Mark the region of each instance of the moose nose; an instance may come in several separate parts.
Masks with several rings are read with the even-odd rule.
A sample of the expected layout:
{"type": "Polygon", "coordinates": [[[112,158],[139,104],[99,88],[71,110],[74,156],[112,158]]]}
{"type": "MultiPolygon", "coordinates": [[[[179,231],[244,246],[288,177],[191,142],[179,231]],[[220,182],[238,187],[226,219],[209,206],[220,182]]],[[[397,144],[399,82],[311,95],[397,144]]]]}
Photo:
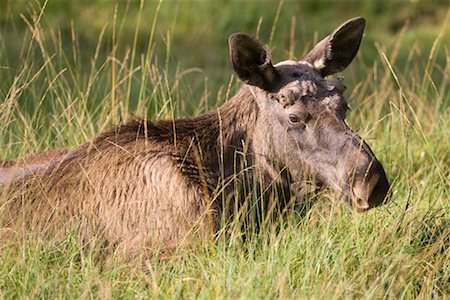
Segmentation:
{"type": "Polygon", "coordinates": [[[373,167],[372,172],[368,172],[368,174],[362,178],[355,178],[352,188],[352,203],[357,211],[364,211],[382,204],[385,202],[390,186],[383,168],[378,161],[373,167]]]}

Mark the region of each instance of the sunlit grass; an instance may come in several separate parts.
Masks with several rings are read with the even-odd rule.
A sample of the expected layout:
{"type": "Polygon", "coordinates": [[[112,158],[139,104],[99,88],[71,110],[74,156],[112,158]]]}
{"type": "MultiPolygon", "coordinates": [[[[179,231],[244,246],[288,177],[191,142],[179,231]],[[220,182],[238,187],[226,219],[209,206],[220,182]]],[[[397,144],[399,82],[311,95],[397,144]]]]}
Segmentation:
{"type": "MultiPolygon", "coordinates": [[[[347,122],[366,139],[383,164],[392,184],[393,197],[388,205],[358,215],[324,195],[305,212],[299,208],[268,222],[259,232],[243,237],[240,226],[231,224],[216,240],[193,246],[164,261],[156,257],[145,260],[122,261],[113,253],[98,260],[98,253],[103,249],[83,246],[70,234],[62,241],[23,240],[19,237],[11,237],[9,228],[0,228],[0,298],[99,298],[196,297],[209,299],[214,297],[235,298],[381,298],[448,297],[450,293],[450,220],[449,190],[450,170],[449,82],[450,60],[448,44],[442,42],[449,30],[450,19],[448,15],[433,35],[433,46],[427,54],[417,42],[410,50],[406,61],[399,61],[398,52],[409,32],[407,28],[397,34],[393,47],[376,46],[377,56],[373,65],[364,65],[356,59],[352,75],[355,85],[348,87],[347,96],[352,109],[347,122]]],[[[222,70],[221,85],[211,88],[205,76],[200,98],[195,98],[189,75],[198,74],[199,68],[183,69],[171,57],[171,49],[178,47],[168,32],[163,43],[155,43],[153,30],[145,38],[139,35],[140,21],[136,20],[131,49],[119,53],[109,47],[102,30],[98,37],[98,47],[91,53],[86,53],[74,27],[70,44],[61,41],[59,29],[41,22],[42,10],[36,3],[34,13],[23,17],[29,29],[20,52],[21,62],[18,67],[10,65],[5,55],[0,55],[0,159],[9,159],[42,150],[79,145],[113,124],[129,119],[131,112],[151,118],[185,117],[202,113],[225,102],[238,87],[229,70],[222,70]],[[138,54],[135,42],[138,37],[148,42],[146,51],[138,54]],[[162,57],[154,51],[156,47],[166,49],[162,57]],[[89,65],[88,72],[81,62],[89,65]]],[[[9,51],[5,40],[0,41],[0,53],[9,51]]],[[[113,23],[120,34],[121,14],[113,23]]],[[[150,19],[156,23],[159,12],[155,10],[150,19]]]]}

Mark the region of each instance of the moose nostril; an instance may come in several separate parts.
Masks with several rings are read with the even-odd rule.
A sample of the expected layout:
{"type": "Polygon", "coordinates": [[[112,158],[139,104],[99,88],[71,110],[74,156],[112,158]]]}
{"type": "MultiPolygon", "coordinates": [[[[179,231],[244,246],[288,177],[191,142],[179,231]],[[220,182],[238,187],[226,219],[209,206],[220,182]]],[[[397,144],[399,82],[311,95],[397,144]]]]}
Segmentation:
{"type": "Polygon", "coordinates": [[[367,187],[364,187],[363,184],[355,184],[352,189],[353,194],[358,201],[359,201],[363,199],[367,199],[369,198],[369,194],[367,190],[367,187]]]}
{"type": "Polygon", "coordinates": [[[369,204],[367,200],[359,199],[359,198],[356,200],[357,208],[362,209],[367,209],[369,208],[369,204]]]}
{"type": "Polygon", "coordinates": [[[369,203],[368,200],[369,196],[367,190],[361,185],[357,185],[352,188],[352,191],[353,197],[352,201],[357,208],[361,209],[365,209],[369,207],[369,203]]]}
{"type": "Polygon", "coordinates": [[[363,211],[368,209],[374,207],[378,206],[383,203],[387,195],[389,188],[389,184],[383,170],[382,170],[381,174],[377,172],[370,177],[363,180],[355,180],[351,190],[352,191],[353,201],[352,201],[356,207],[359,211],[363,211]]]}

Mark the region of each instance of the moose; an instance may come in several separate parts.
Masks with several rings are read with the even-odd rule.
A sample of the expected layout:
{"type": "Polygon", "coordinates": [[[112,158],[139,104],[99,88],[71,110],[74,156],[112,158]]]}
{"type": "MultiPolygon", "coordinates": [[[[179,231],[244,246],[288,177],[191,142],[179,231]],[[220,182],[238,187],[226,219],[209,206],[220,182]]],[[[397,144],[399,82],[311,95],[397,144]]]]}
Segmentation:
{"type": "Polygon", "coordinates": [[[347,104],[343,95],[346,88],[341,78],[326,78],[345,69],[357,54],[366,22],[361,16],[346,21],[321,41],[300,61],[286,60],[273,65],[268,48],[256,38],[243,33],[234,33],[229,38],[229,49],[232,66],[237,76],[244,84],[237,93],[217,109],[192,118],[161,120],[136,119],[102,132],[90,141],[73,149],[58,149],[11,161],[0,162],[0,195],[1,201],[2,227],[11,227],[15,224],[52,235],[75,228],[84,241],[101,237],[110,244],[122,244],[129,248],[173,249],[187,240],[212,238],[220,229],[222,215],[232,213],[251,198],[244,193],[255,193],[265,196],[282,205],[294,197],[301,198],[308,187],[332,189],[337,198],[359,213],[386,203],[390,187],[384,169],[366,142],[345,123],[347,104]],[[252,177],[247,182],[251,189],[240,188],[244,183],[237,177],[246,172],[252,177]]]}

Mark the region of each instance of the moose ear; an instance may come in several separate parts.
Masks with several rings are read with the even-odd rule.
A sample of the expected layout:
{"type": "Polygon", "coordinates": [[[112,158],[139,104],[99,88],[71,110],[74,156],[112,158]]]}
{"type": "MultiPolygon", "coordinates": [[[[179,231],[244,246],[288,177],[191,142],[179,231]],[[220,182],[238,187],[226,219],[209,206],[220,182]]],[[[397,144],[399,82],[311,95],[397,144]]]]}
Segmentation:
{"type": "Polygon", "coordinates": [[[340,26],[331,34],[319,42],[303,60],[311,63],[314,67],[320,71],[323,77],[342,71],[347,67],[356,55],[358,51],[361,42],[364,29],[366,22],[364,18],[360,17],[356,17],[347,21],[340,26]]]}
{"type": "Polygon", "coordinates": [[[241,80],[247,84],[259,87],[269,92],[274,86],[276,77],[276,71],[272,64],[270,54],[265,45],[255,38],[242,33],[235,33],[229,36],[229,47],[231,62],[235,72],[241,80]]]}

